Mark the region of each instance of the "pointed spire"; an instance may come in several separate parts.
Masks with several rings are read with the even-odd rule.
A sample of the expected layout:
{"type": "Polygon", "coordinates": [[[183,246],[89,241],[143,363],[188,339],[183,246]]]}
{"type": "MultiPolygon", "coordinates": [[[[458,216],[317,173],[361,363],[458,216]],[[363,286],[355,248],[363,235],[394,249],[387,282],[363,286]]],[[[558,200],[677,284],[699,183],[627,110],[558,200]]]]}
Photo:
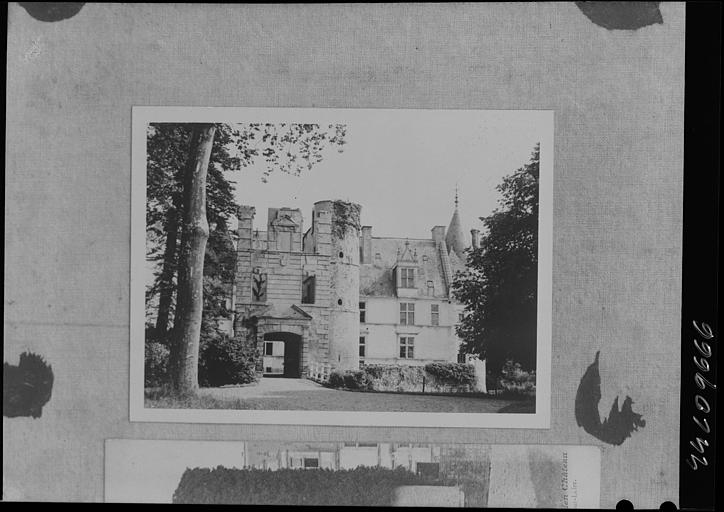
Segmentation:
{"type": "Polygon", "coordinates": [[[461,258],[465,258],[465,253],[464,253],[466,246],[465,239],[460,222],[458,209],[459,205],[458,189],[456,184],[455,201],[455,209],[447,231],[445,240],[449,251],[453,251],[461,258]]]}

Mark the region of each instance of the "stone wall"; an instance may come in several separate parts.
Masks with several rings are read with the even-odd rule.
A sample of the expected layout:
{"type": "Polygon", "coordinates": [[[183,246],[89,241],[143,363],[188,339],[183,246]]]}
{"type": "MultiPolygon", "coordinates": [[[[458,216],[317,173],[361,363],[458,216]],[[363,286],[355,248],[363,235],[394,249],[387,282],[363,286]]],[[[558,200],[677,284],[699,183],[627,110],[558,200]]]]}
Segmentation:
{"type": "Polygon", "coordinates": [[[311,254],[302,251],[302,219],[298,210],[286,209],[270,209],[266,232],[259,232],[253,229],[254,208],[242,207],[239,211],[239,221],[235,295],[236,318],[235,327],[236,337],[257,345],[259,350],[263,350],[263,333],[275,330],[285,332],[296,332],[301,329],[297,321],[273,320],[263,320],[271,325],[272,321],[276,322],[275,327],[256,329],[245,325],[253,317],[260,318],[268,314],[275,315],[295,305],[313,318],[304,323],[304,329],[298,333],[302,335],[302,373],[305,374],[310,361],[328,362],[329,342],[329,317],[331,277],[330,266],[330,212],[314,215],[313,226],[309,233],[308,244],[320,252],[311,254]],[[255,268],[266,277],[266,300],[255,301],[252,291],[252,274],[255,268]],[[302,304],[302,281],[308,276],[315,276],[314,304],[302,304]],[[291,246],[289,251],[277,250],[280,233],[291,233],[291,246]],[[298,225],[294,226],[275,226],[275,220],[289,216],[298,225]],[[270,305],[273,313],[269,313],[270,305]]]}

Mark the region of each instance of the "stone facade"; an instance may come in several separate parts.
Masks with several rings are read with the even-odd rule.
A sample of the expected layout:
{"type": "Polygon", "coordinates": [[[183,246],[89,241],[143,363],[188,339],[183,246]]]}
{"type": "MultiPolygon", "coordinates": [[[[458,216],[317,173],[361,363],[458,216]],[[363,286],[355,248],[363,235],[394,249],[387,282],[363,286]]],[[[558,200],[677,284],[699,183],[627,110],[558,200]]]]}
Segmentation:
{"type": "Polygon", "coordinates": [[[372,236],[372,228],[367,226],[362,228],[363,240],[359,304],[364,307],[365,314],[360,317],[360,342],[364,344],[364,363],[369,364],[392,364],[421,365],[436,361],[457,361],[460,342],[454,331],[464,307],[453,299],[451,291],[453,277],[456,271],[464,269],[464,264],[454,251],[447,249],[445,226],[433,226],[430,239],[377,238],[372,236]]]}
{"type": "Polygon", "coordinates": [[[459,341],[453,332],[461,306],[452,300],[450,290],[452,274],[462,266],[460,257],[446,248],[444,226],[434,227],[431,240],[373,238],[370,226],[360,227],[360,205],[341,201],[321,201],[314,204],[310,228],[305,232],[300,209],[269,208],[265,232],[254,228],[255,209],[250,206],[241,206],[238,213],[238,253],[233,301],[235,313],[233,335],[239,342],[255,346],[263,355],[258,370],[265,374],[292,377],[306,377],[311,363],[325,363],[338,370],[355,369],[366,363],[423,364],[430,361],[453,361],[457,359],[459,341]]]}

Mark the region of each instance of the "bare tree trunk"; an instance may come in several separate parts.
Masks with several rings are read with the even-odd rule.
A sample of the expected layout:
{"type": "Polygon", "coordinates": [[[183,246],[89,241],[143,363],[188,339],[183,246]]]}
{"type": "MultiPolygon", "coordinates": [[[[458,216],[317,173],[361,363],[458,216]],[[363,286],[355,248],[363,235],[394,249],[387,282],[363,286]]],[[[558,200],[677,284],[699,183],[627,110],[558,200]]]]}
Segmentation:
{"type": "Polygon", "coordinates": [[[216,128],[213,124],[196,124],[193,129],[189,158],[184,179],[183,223],[179,258],[177,298],[172,344],[173,378],[174,387],[181,393],[198,391],[198,361],[200,334],[203,309],[203,273],[205,249],[209,233],[209,228],[206,213],[206,176],[216,128]]]}

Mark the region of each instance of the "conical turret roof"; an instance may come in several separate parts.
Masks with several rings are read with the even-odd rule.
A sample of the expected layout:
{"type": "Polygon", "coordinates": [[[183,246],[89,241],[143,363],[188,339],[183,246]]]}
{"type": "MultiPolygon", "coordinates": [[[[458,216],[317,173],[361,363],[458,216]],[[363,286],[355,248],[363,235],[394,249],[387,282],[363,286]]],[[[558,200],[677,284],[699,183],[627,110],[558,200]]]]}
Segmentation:
{"type": "Polygon", "coordinates": [[[458,207],[458,196],[456,190],[455,203],[455,209],[447,231],[445,241],[449,251],[455,252],[455,254],[464,260],[465,258],[465,254],[466,244],[459,216],[458,207]]]}

